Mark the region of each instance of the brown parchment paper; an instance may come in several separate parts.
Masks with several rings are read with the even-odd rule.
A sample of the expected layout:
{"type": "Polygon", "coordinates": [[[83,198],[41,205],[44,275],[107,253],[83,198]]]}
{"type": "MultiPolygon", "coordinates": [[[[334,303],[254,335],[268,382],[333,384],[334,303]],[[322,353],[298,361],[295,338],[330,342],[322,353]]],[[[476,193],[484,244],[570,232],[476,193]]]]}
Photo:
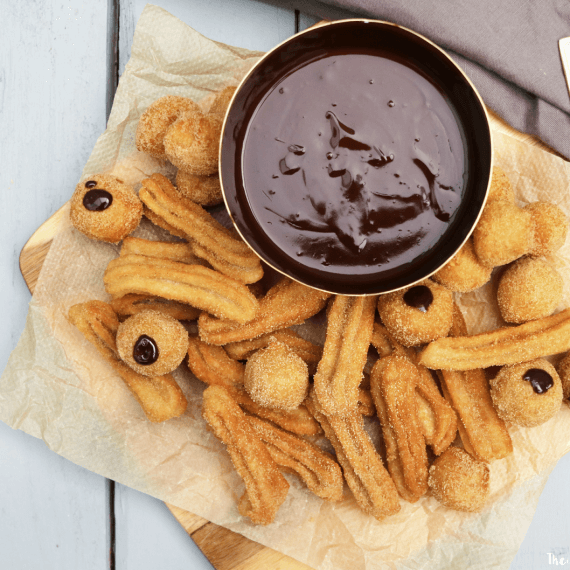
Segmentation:
{"type": "MultiPolygon", "coordinates": [[[[175,374],[190,403],[184,416],[158,425],[149,423],[124,385],[65,317],[70,305],[91,299],[109,300],[103,286],[103,272],[108,262],[118,254],[118,247],[91,241],[73,229],[66,216],[49,251],[30,308],[25,330],[0,380],[0,420],[43,440],[51,449],[79,465],[189,511],[293,557],[319,570],[399,568],[508,568],[532,519],[541,490],[557,460],[570,449],[570,409],[566,404],[552,420],[534,429],[510,428],[515,450],[512,455],[491,465],[491,501],[480,515],[450,511],[428,496],[413,505],[402,501],[402,512],[381,522],[360,512],[348,490],[344,501],[333,506],[308,493],[296,479],[290,476],[291,489],[273,524],[255,528],[237,513],[236,502],[243,492],[243,484],[234,472],[223,446],[208,432],[199,412],[203,387],[183,366],[175,374]]],[[[84,177],[100,172],[110,172],[135,185],[156,170],[172,177],[175,169],[136,152],[133,137],[140,114],[152,101],[165,94],[187,95],[207,107],[213,92],[229,84],[236,84],[261,54],[210,41],[163,10],[150,5],[145,8],[135,32],[131,58],[119,84],[107,130],[100,137],[84,170],[84,177]]],[[[495,132],[496,163],[504,169],[514,185],[520,205],[542,198],[556,203],[570,216],[570,167],[563,160],[495,132]]],[[[472,333],[501,325],[494,302],[494,281],[477,292],[457,297],[472,333]]],[[[570,247],[568,242],[552,260],[565,279],[564,299],[559,308],[570,306],[570,247]]],[[[305,337],[323,341],[324,326],[319,320],[297,328],[305,337]]],[[[145,220],[135,235],[168,237],[145,220]]],[[[227,215],[220,208],[216,216],[227,223],[227,215]]],[[[378,437],[373,421],[370,426],[374,438],[378,437]]]]}

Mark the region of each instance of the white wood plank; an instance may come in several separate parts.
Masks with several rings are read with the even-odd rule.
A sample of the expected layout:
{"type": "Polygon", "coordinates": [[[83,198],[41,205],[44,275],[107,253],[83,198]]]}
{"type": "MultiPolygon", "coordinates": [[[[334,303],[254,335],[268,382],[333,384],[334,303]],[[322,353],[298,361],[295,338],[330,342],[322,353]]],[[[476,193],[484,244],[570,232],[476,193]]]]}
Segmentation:
{"type": "Polygon", "coordinates": [[[171,570],[213,570],[212,566],[196,545],[162,502],[149,496],[121,485],[117,484],[115,498],[116,534],[116,570],[151,570],[167,568],[171,570]]]}
{"type": "Polygon", "coordinates": [[[109,537],[108,532],[108,496],[105,479],[73,464],[49,450],[42,441],[12,429],[0,422],[0,568],[7,570],[19,570],[29,568],[48,570],[108,570],[109,537]]]}
{"type": "MultiPolygon", "coordinates": [[[[29,3],[0,0],[2,31],[0,35],[0,208],[0,310],[3,325],[0,329],[0,371],[4,367],[24,325],[30,295],[19,271],[18,258],[20,250],[34,230],[70,197],[95,140],[105,127],[106,39],[107,0],[29,3]]],[[[25,568],[102,570],[108,568],[108,504],[106,480],[79,468],[48,450],[42,442],[0,424],[0,568],[20,570],[25,568]]]]}
{"type": "MultiPolygon", "coordinates": [[[[164,0],[159,5],[207,37],[228,44],[255,50],[266,51],[295,33],[293,9],[254,0],[164,0]]],[[[119,70],[121,74],[130,55],[130,48],[135,25],[146,3],[146,0],[121,0],[120,10],[119,70]]]]}

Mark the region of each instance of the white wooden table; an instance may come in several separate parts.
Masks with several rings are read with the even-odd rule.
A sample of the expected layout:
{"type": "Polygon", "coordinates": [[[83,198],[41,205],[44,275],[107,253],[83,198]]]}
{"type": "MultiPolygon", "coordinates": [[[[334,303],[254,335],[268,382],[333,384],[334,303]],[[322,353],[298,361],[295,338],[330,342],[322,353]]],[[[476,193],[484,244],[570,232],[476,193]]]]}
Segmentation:
{"type": "MultiPolygon", "coordinates": [[[[0,223],[0,371],[4,368],[23,328],[30,295],[17,267],[19,252],[34,230],[68,200],[97,138],[104,128],[117,79],[128,59],[135,24],[145,4],[144,0],[64,0],[24,1],[0,0],[0,223]]],[[[207,569],[212,567],[161,502],[81,469],[47,449],[42,442],[0,423],[0,570],[42,569],[47,570],[207,569]]],[[[253,49],[266,50],[322,17],[340,17],[343,13],[311,2],[264,2],[256,0],[160,0],[160,5],[209,38],[253,49]]],[[[522,547],[510,568],[527,570],[549,567],[549,554],[570,558],[570,456],[564,457],[552,473],[522,547]]]]}

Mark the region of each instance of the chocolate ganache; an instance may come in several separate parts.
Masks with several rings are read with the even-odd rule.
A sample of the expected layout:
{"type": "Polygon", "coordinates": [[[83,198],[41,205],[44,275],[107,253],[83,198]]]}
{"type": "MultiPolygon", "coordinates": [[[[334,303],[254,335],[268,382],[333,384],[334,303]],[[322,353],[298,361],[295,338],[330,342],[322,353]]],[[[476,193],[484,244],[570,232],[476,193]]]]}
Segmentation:
{"type": "Polygon", "coordinates": [[[291,71],[264,96],[251,116],[242,145],[242,176],[247,200],[261,228],[289,257],[317,270],[350,275],[359,275],[397,272],[438,245],[453,220],[462,199],[466,158],[463,137],[452,106],[441,90],[420,71],[388,54],[374,53],[333,53],[329,51],[291,71]]]}

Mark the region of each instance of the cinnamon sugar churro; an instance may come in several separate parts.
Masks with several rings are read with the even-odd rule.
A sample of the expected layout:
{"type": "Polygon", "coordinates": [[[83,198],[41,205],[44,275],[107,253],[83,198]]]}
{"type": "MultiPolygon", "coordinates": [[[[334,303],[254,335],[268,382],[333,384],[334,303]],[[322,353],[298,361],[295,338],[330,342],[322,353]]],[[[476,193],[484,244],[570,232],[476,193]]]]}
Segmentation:
{"type": "Polygon", "coordinates": [[[255,317],[249,322],[245,324],[240,324],[234,320],[215,318],[203,312],[198,321],[200,338],[207,343],[219,345],[256,338],[268,333],[296,324],[300,324],[323,309],[330,294],[313,289],[284,277],[261,298],[259,309],[255,317]]]}
{"type": "Polygon", "coordinates": [[[182,415],[186,409],[187,401],[175,380],[169,374],[151,378],[140,375],[123,363],[118,357],[115,338],[120,323],[110,305],[100,301],[90,301],[72,306],[69,310],[68,317],[71,323],[76,326],[88,341],[95,346],[101,355],[113,368],[119,375],[136,398],[148,419],[153,422],[161,422],[182,415]]]}
{"type": "Polygon", "coordinates": [[[214,433],[225,445],[235,468],[245,485],[245,492],[239,501],[239,511],[242,516],[249,517],[254,524],[266,525],[272,523],[279,508],[287,496],[289,484],[281,474],[276,463],[250,423],[249,419],[234,400],[226,388],[220,386],[210,386],[203,393],[202,415],[214,433]]]}
{"type": "Polygon", "coordinates": [[[128,294],[141,294],[157,296],[167,299],[188,304],[211,313],[219,317],[229,318],[238,323],[245,323],[255,318],[260,304],[245,285],[211,269],[198,265],[189,265],[174,261],[131,254],[111,260],[105,272],[104,279],[106,291],[114,297],[121,297],[128,294]]]}

